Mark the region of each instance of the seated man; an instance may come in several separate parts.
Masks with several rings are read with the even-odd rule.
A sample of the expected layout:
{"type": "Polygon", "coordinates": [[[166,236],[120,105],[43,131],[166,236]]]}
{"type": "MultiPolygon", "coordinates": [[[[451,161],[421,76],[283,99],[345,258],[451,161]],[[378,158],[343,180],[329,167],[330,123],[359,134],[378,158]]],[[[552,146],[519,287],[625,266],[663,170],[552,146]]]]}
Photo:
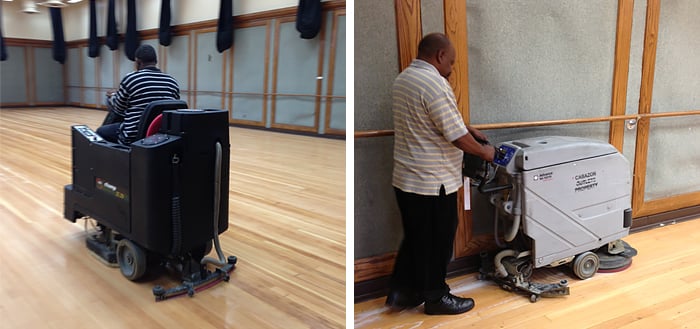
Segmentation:
{"type": "Polygon", "coordinates": [[[107,141],[128,145],[133,142],[137,133],[139,120],[147,105],[153,101],[167,99],[180,99],[179,85],[173,77],[160,71],[156,66],[157,58],[155,49],[149,45],[142,45],[135,51],[135,59],[137,70],[126,75],[120,83],[119,89],[115,92],[107,92],[107,105],[109,113],[102,126],[95,131],[107,141]]]}

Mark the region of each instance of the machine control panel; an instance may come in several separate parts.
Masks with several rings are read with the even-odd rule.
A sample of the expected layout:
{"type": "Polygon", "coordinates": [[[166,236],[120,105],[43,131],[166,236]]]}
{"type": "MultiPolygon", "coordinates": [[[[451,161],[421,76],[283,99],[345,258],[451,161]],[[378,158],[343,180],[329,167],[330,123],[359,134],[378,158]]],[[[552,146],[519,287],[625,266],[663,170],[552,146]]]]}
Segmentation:
{"type": "Polygon", "coordinates": [[[165,134],[156,134],[149,136],[141,140],[142,145],[155,145],[160,144],[168,140],[169,140],[169,136],[165,134]]]}
{"type": "Polygon", "coordinates": [[[496,152],[494,158],[494,163],[501,166],[506,167],[510,162],[516,153],[516,149],[514,147],[507,145],[501,145],[496,148],[496,152]]]}
{"type": "Polygon", "coordinates": [[[87,139],[90,141],[94,142],[98,142],[103,140],[103,138],[101,137],[94,131],[87,126],[83,125],[74,126],[74,128],[80,133],[87,139]]]}

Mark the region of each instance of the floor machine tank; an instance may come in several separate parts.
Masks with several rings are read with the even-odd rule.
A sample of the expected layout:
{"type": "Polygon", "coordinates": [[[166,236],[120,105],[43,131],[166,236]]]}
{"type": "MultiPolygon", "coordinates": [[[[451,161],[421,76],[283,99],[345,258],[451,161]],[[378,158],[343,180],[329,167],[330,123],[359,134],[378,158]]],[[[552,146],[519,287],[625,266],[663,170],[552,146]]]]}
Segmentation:
{"type": "MultiPolygon", "coordinates": [[[[569,293],[565,280],[557,284],[539,286],[528,281],[533,268],[571,264],[575,276],[585,280],[600,270],[614,270],[628,267],[636,251],[620,239],[629,234],[631,222],[631,191],[632,177],[628,161],[611,144],[584,138],[553,136],[508,141],[496,145],[495,165],[486,170],[491,172],[480,177],[479,191],[490,195],[490,200],[495,208],[494,219],[502,223],[493,227],[504,227],[502,234],[503,244],[499,232],[495,234],[498,244],[506,248],[496,255],[480,273],[484,276],[507,282],[509,286],[532,293],[531,300],[536,301],[541,296],[564,295],[569,293]]],[[[465,161],[474,161],[475,158],[465,157],[465,161]]],[[[479,167],[472,164],[468,167],[479,167]]]]}

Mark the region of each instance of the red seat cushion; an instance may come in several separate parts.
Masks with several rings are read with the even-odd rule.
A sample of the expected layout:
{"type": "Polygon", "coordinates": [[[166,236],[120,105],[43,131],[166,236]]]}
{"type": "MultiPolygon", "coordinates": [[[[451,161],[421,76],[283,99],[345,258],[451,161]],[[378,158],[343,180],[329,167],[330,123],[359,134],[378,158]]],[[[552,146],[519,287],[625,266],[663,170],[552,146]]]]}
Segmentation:
{"type": "Polygon", "coordinates": [[[151,122],[148,128],[146,133],[146,137],[152,135],[156,133],[160,130],[162,118],[162,114],[160,114],[154,118],[151,122]]]}

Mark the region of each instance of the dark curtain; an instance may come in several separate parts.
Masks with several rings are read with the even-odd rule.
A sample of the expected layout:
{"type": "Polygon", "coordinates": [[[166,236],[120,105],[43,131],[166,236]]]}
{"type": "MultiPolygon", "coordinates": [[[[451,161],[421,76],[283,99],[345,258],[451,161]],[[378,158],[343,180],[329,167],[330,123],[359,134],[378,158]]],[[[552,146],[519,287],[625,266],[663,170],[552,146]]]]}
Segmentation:
{"type": "Polygon", "coordinates": [[[301,38],[308,39],[313,39],[319,32],[321,28],[322,16],[321,0],[300,0],[297,11],[296,22],[296,28],[301,34],[301,38]]]}
{"type": "Polygon", "coordinates": [[[172,39],[171,27],[170,29],[171,13],[170,0],[162,0],[161,6],[161,10],[159,32],[159,43],[164,46],[170,46],[172,39]]]}
{"type": "Polygon", "coordinates": [[[115,0],[108,0],[107,24],[106,43],[110,50],[114,50],[118,49],[118,45],[119,41],[117,31],[116,21],[115,14],[115,0]]]}
{"type": "Polygon", "coordinates": [[[135,52],[139,45],[139,38],[138,33],[136,29],[136,7],[135,0],[127,0],[127,22],[125,44],[125,53],[128,58],[133,61],[135,60],[134,56],[135,52]]]}
{"type": "Polygon", "coordinates": [[[228,49],[233,45],[233,41],[234,37],[233,32],[233,0],[221,0],[220,5],[220,9],[218,22],[217,29],[217,37],[216,44],[218,52],[223,52],[228,49]]]}
{"type": "Polygon", "coordinates": [[[100,45],[97,36],[96,9],[96,5],[95,0],[90,0],[90,15],[89,28],[88,51],[88,56],[92,58],[99,56],[100,50],[100,45]]]}
{"type": "Polygon", "coordinates": [[[0,30],[0,61],[4,61],[7,60],[8,57],[5,44],[4,41],[4,37],[2,34],[1,28],[0,30]]]}
{"type": "Polygon", "coordinates": [[[4,61],[8,59],[8,57],[4,40],[4,37],[2,31],[2,21],[1,17],[2,13],[0,10],[0,61],[4,61]]]}
{"type": "Polygon", "coordinates": [[[50,14],[52,23],[54,40],[53,41],[53,59],[57,61],[62,64],[65,62],[66,56],[66,51],[64,35],[62,20],[61,9],[59,8],[50,8],[50,14]]]}

